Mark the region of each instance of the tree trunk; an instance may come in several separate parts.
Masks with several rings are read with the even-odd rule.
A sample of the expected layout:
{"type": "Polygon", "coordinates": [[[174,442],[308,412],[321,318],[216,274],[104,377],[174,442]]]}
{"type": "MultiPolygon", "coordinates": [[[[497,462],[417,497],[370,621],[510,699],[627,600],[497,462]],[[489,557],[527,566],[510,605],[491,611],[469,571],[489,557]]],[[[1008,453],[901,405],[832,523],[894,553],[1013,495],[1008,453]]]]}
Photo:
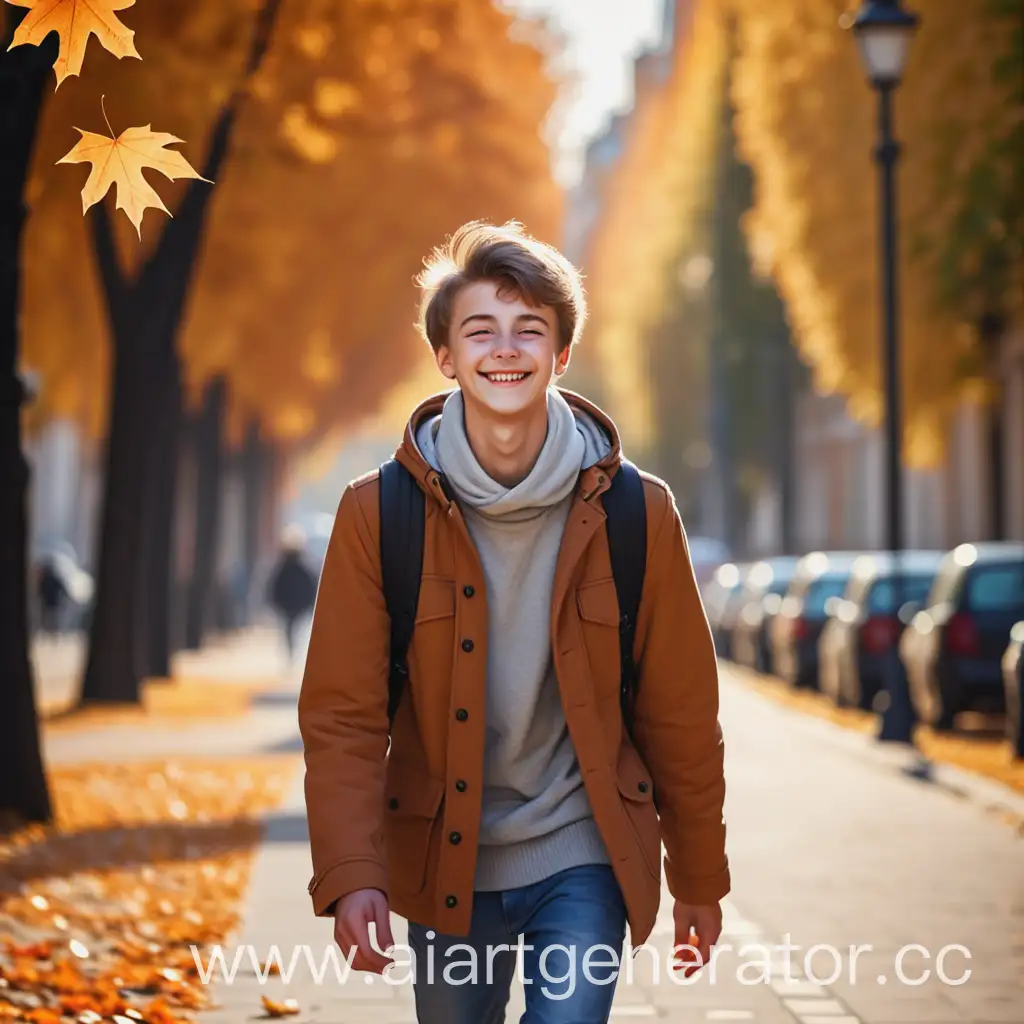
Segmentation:
{"type": "Polygon", "coordinates": [[[51,817],[51,807],[40,747],[33,679],[28,646],[27,510],[26,505],[29,471],[22,448],[20,411],[25,392],[18,375],[21,237],[27,214],[23,196],[45,88],[57,50],[52,39],[42,48],[26,46],[7,52],[12,33],[27,12],[7,7],[0,18],[0,164],[0,699],[4,702],[0,721],[0,819],[16,821],[47,822],[51,817]]]}
{"type": "Polygon", "coordinates": [[[212,621],[219,542],[224,461],[223,442],[223,424],[226,394],[226,384],[223,378],[217,378],[207,387],[202,410],[196,420],[193,441],[197,469],[195,537],[195,557],[188,606],[185,645],[188,650],[198,650],[212,621]]]}
{"type": "Polygon", "coordinates": [[[176,606],[173,595],[175,516],[182,418],[181,366],[176,351],[172,351],[167,367],[163,398],[150,468],[150,481],[145,521],[144,571],[140,575],[140,604],[144,610],[146,626],[146,656],[144,662],[145,675],[155,678],[168,678],[171,673],[171,658],[175,649],[173,637],[176,606]]]}
{"type": "Polygon", "coordinates": [[[780,538],[782,553],[789,555],[796,554],[795,528],[796,524],[795,421],[794,404],[796,400],[795,375],[795,354],[790,340],[788,336],[775,341],[781,350],[779,354],[778,423],[777,476],[779,494],[780,538]]]}
{"type": "Polygon", "coordinates": [[[146,329],[144,309],[133,295],[111,310],[114,347],[112,407],[108,431],[105,481],[95,602],[88,657],[81,693],[82,702],[137,702],[143,670],[145,617],[139,601],[139,576],[143,558],[148,466],[153,454],[154,428],[152,418],[159,352],[155,351],[158,334],[146,329]]]}
{"type": "Polygon", "coordinates": [[[1003,540],[1006,536],[1006,486],[1004,420],[1001,344],[1006,325],[1005,317],[995,307],[980,316],[978,327],[983,350],[988,362],[989,372],[996,396],[986,407],[986,455],[989,471],[989,505],[988,540],[1003,540]]]}
{"type": "MultiPolygon", "coordinates": [[[[142,528],[147,486],[146,467],[153,430],[150,413],[160,403],[160,371],[172,357],[202,241],[213,190],[206,182],[190,180],[176,215],[165,224],[161,238],[134,281],[126,282],[117,262],[106,203],[92,209],[95,249],[115,340],[114,381],[95,610],[82,701],[137,701],[143,665],[145,625],[137,602],[143,545],[142,528]]],[[[201,177],[217,181],[223,168],[238,110],[251,75],[258,69],[268,45],[281,0],[263,0],[243,82],[227,102],[215,124],[201,177]]]]}
{"type": "Polygon", "coordinates": [[[260,535],[263,518],[263,488],[268,469],[268,450],[261,438],[258,420],[252,420],[248,426],[242,454],[243,498],[243,564],[245,591],[242,625],[251,625],[254,602],[254,584],[260,557],[260,535]]]}

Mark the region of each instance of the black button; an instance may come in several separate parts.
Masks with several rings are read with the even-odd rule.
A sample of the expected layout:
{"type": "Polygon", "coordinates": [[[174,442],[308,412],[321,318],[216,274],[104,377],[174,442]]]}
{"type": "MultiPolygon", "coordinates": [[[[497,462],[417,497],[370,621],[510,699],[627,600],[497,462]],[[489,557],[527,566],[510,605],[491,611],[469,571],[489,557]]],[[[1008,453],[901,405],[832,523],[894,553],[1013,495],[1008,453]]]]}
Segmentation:
{"type": "Polygon", "coordinates": [[[450,835],[449,840],[452,845],[458,845],[461,841],[462,838],[460,833],[454,830],[450,835]]]}
{"type": "Polygon", "coordinates": [[[648,784],[642,781],[638,783],[638,788],[640,793],[647,793],[648,789],[648,784]]]}
{"type": "Polygon", "coordinates": [[[397,798],[390,798],[389,805],[390,809],[394,810],[399,807],[399,802],[397,798]]]}
{"type": "Polygon", "coordinates": [[[456,790],[461,793],[465,792],[467,788],[467,783],[462,779],[456,781],[455,786],[456,790]]]}
{"type": "Polygon", "coordinates": [[[468,598],[472,598],[475,594],[475,590],[473,586],[468,585],[463,588],[464,595],[468,598]]]}
{"type": "Polygon", "coordinates": [[[463,722],[468,719],[468,711],[463,708],[459,708],[456,713],[456,717],[458,721],[463,722]]]}
{"type": "Polygon", "coordinates": [[[463,651],[467,653],[471,653],[474,649],[474,642],[470,639],[464,639],[461,644],[463,651]]]}
{"type": "Polygon", "coordinates": [[[445,900],[446,906],[450,909],[456,907],[458,901],[456,897],[452,895],[448,895],[445,900]]]}

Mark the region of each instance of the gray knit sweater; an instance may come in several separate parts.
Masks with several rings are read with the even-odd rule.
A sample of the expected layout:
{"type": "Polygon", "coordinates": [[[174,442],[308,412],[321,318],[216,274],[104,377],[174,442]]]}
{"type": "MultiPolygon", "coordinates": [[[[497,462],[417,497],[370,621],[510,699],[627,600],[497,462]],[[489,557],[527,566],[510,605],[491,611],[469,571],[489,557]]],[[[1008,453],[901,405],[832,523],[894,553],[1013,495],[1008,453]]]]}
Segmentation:
{"type": "Polygon", "coordinates": [[[548,388],[548,435],[535,465],[526,479],[510,490],[488,477],[475,458],[465,431],[462,393],[456,389],[447,400],[441,414],[419,425],[415,439],[428,464],[445,474],[454,491],[483,566],[489,615],[483,805],[475,889],[495,891],[529,885],[571,867],[609,861],[593,817],[563,713],[550,644],[550,614],[556,560],[579,473],[608,454],[612,445],[605,431],[582,410],[574,410],[556,389],[548,388]]]}

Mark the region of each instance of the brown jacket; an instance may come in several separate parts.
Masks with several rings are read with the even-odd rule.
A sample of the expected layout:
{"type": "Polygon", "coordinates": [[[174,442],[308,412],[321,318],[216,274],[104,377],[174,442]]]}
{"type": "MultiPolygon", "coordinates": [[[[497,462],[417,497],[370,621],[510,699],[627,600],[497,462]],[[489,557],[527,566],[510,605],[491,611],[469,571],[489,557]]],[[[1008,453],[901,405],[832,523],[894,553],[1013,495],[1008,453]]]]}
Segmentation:
{"type": "MultiPolygon", "coordinates": [[[[409,654],[410,678],[396,717],[389,754],[387,716],[389,621],[383,599],[379,555],[379,490],[376,470],[350,484],[341,498],[320,584],[298,710],[306,764],[305,789],[314,873],[309,888],[315,914],[327,917],[340,897],[361,887],[383,890],[396,914],[447,934],[466,935],[470,925],[482,786],[487,609],[483,570],[457,504],[447,499],[437,475],[419,454],[412,435],[422,417],[440,412],[445,395],[425,401],[415,412],[396,456],[412,473],[427,495],[422,581],[415,630],[409,654]]],[[[601,463],[581,473],[556,566],[551,619],[553,655],[565,713],[594,816],[625,898],[633,945],[647,940],[660,900],[661,843],[672,896],[687,903],[716,904],[730,889],[723,811],[725,790],[716,657],[673,496],[663,482],[643,474],[648,518],[647,574],[637,627],[636,656],[640,674],[634,747],[623,728],[619,698],[618,609],[600,500],[620,462],[619,436],[608,418],[582,398],[565,391],[566,400],[597,418],[613,437],[613,450],[601,463]]]]}

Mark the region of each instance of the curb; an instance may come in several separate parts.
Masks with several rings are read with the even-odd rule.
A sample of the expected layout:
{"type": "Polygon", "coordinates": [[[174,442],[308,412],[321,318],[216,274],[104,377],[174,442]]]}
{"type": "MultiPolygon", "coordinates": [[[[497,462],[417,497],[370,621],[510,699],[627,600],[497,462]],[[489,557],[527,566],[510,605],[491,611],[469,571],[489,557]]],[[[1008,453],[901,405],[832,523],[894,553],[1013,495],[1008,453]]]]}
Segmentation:
{"type": "MultiPolygon", "coordinates": [[[[1013,816],[1018,836],[1024,838],[1024,796],[1011,787],[982,775],[948,763],[931,760],[913,745],[881,742],[872,735],[846,728],[829,720],[808,714],[796,713],[792,716],[803,729],[836,745],[842,746],[856,754],[895,771],[906,777],[937,787],[950,795],[969,802],[991,814],[1013,816]]],[[[745,682],[743,667],[723,662],[730,678],[743,687],[745,691],[783,711],[792,710],[745,682]]]]}

